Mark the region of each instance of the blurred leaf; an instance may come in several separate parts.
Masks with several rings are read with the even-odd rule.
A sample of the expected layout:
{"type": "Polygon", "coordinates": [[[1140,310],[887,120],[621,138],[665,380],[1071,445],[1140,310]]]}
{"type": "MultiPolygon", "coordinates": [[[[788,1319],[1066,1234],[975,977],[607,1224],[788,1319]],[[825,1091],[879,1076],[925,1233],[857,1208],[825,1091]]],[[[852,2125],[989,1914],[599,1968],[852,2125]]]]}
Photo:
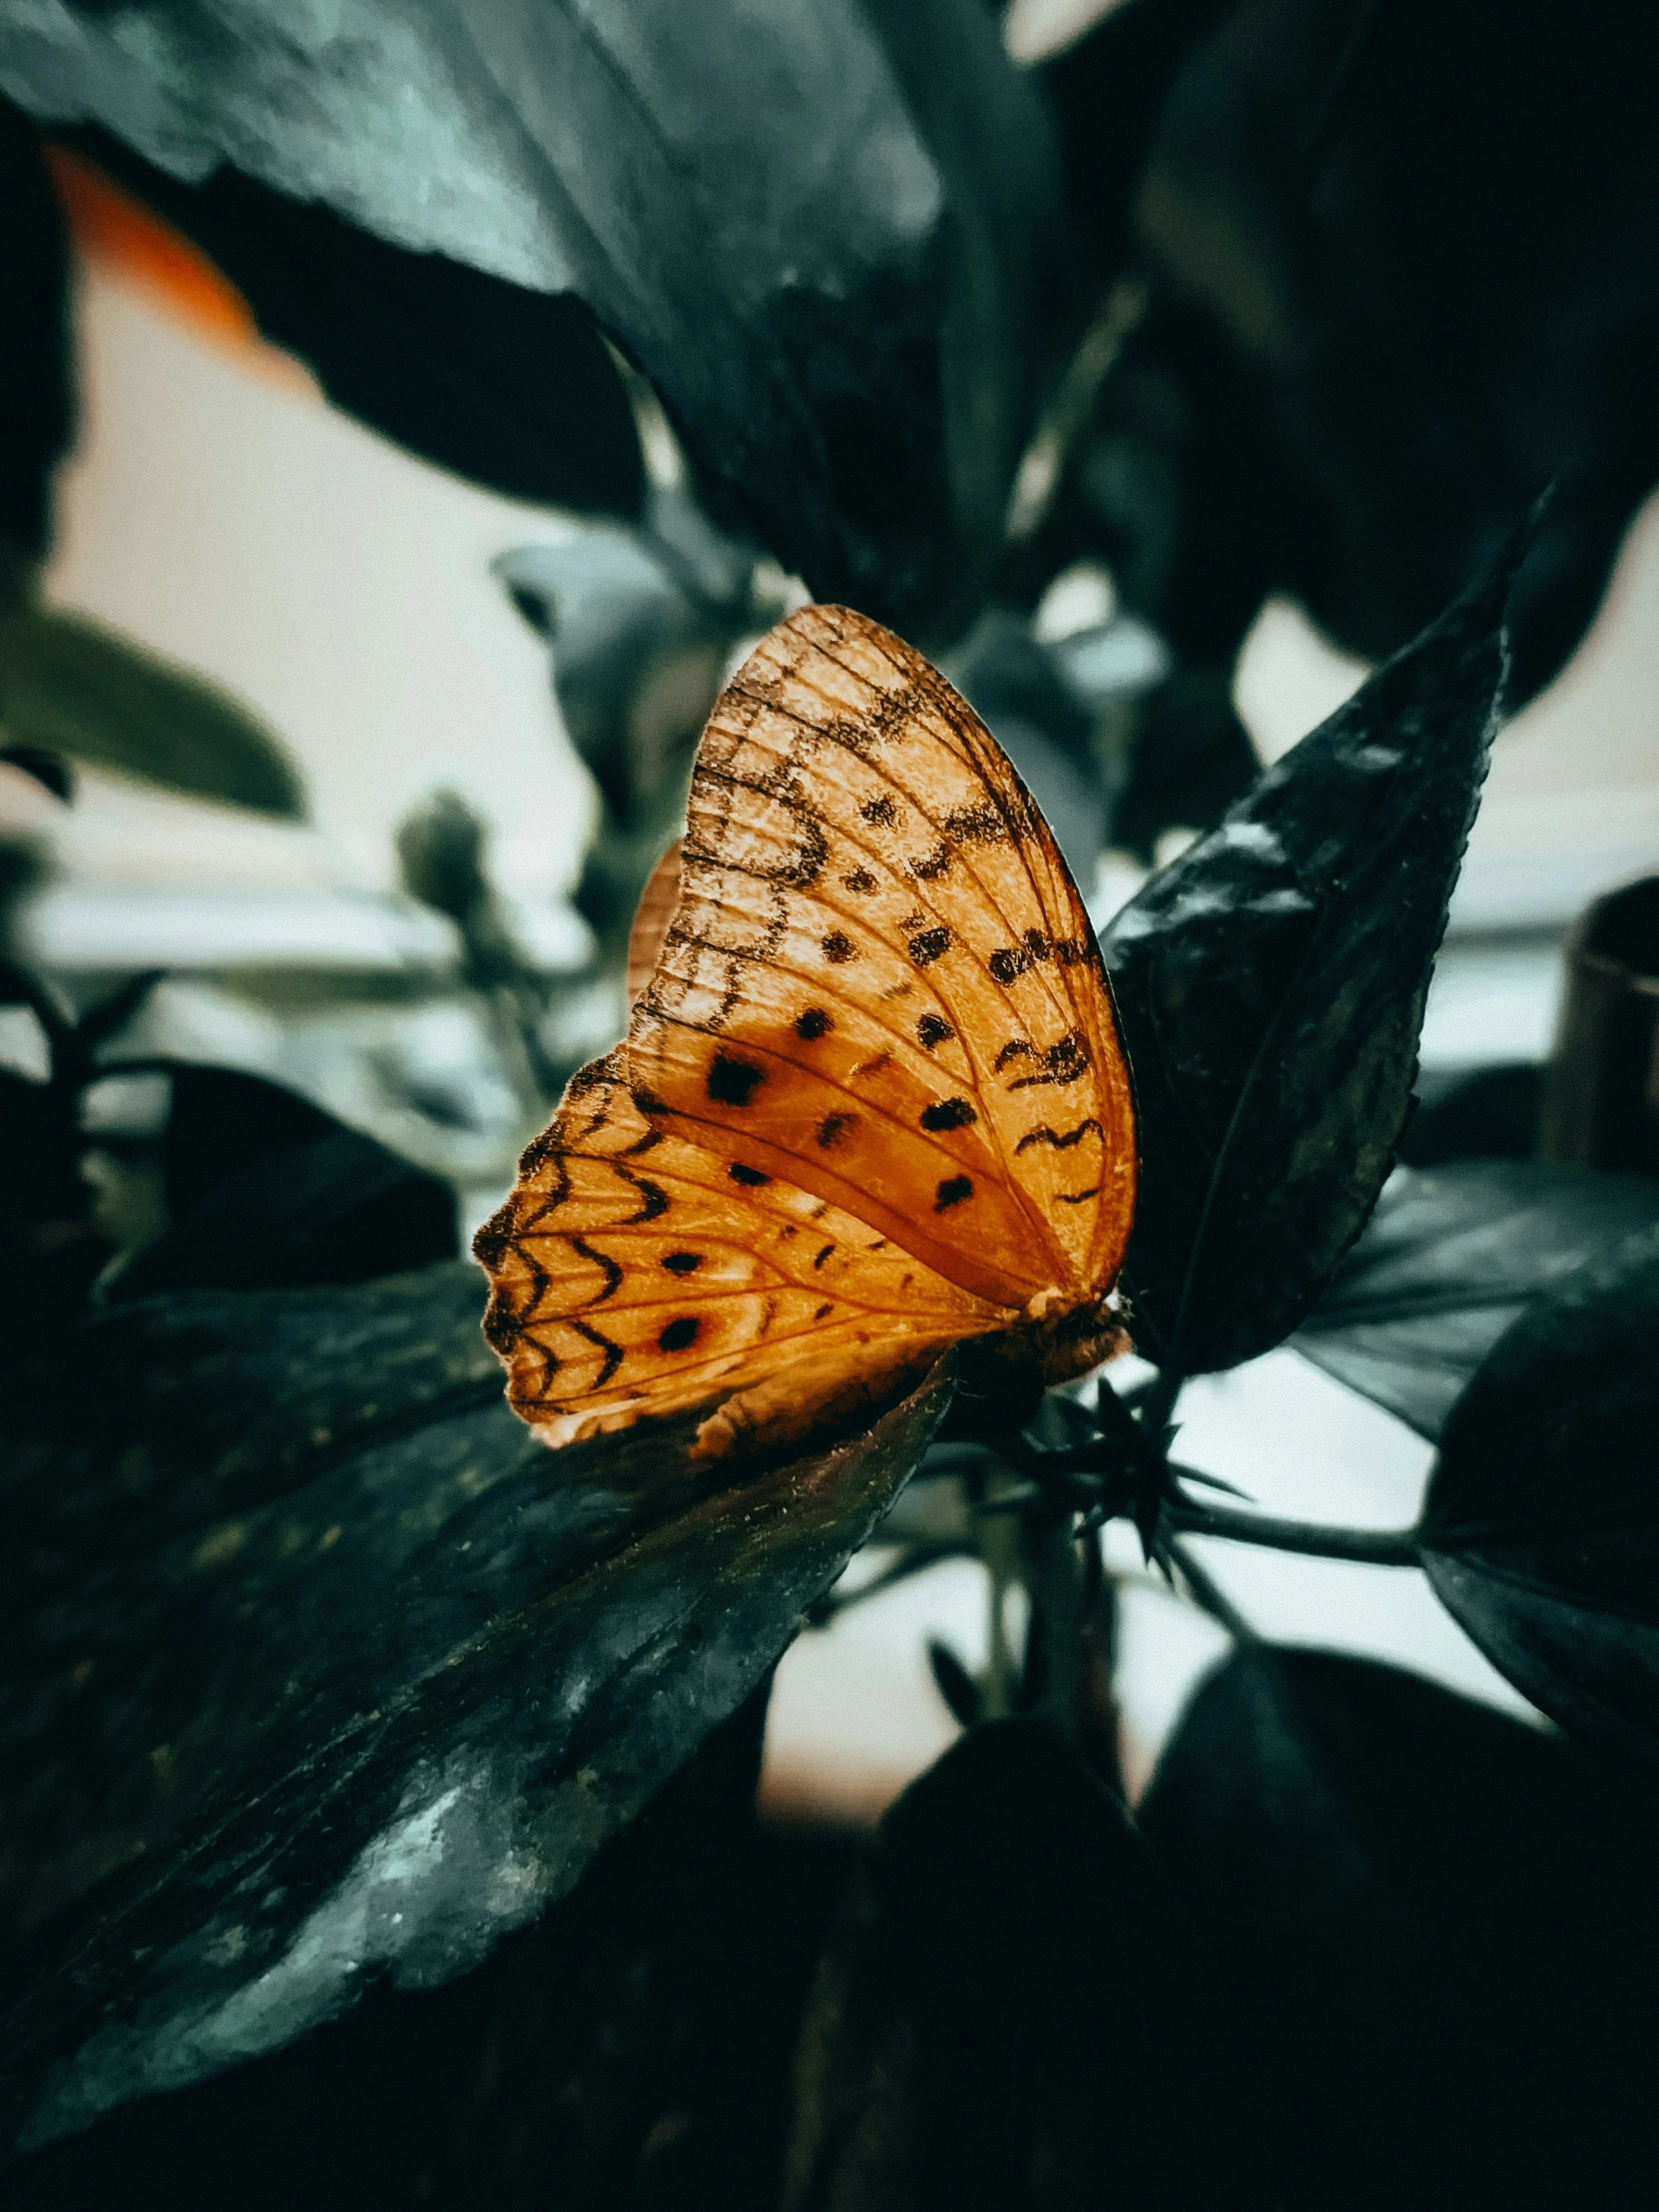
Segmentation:
{"type": "Polygon", "coordinates": [[[1581,1266],[1523,1314],[1499,1340],[1447,1417],[1421,1520],[1422,1561],[1437,1596],[1497,1668],[1562,1725],[1653,1767],[1659,1764],[1659,1223],[1652,1222],[1581,1266]]]}
{"type": "Polygon", "coordinates": [[[1477,591],[1459,603],[1264,777],[1215,831],[1150,879],[1102,938],[1137,1093],[1141,1165],[1136,1221],[1125,1270],[1139,1350],[1189,1374],[1232,1366],[1278,1344],[1305,1316],[1377,1201],[1407,1111],[1426,987],[1485,767],[1502,664],[1500,626],[1514,548],[1477,591]]]}
{"type": "Polygon", "coordinates": [[[1509,620],[1515,706],[1541,688],[1585,631],[1631,519],[1659,476],[1653,413],[1659,225],[1659,152],[1646,119],[1659,35],[1645,10],[1546,6],[1517,41],[1503,0],[1469,0],[1451,12],[1423,0],[1244,6],[1233,0],[1129,0],[1042,75],[1059,112],[1068,199],[1108,273],[1133,268],[1165,334],[1151,391],[1129,346],[1111,370],[1079,473],[1102,525],[1091,546],[1124,582],[1134,608],[1160,623],[1184,663],[1230,664],[1264,596],[1292,597],[1345,649],[1377,661],[1397,649],[1483,569],[1492,547],[1551,481],[1561,486],[1517,579],[1509,620]]]}
{"type": "Polygon", "coordinates": [[[60,754],[32,745],[0,745],[0,763],[29,777],[54,797],[68,805],[75,797],[73,768],[60,754]]]}
{"type": "Polygon", "coordinates": [[[1391,2212],[1639,2204],[1648,2193],[1659,2139],[1651,2088],[1659,2047],[1652,1991],[1659,1964],[1659,1918],[1651,1875],[1654,1833],[1567,1745],[1403,1673],[1346,1656],[1256,1648],[1238,1651],[1200,1690],[1167,1749],[1140,1810],[1141,1827],[1230,1975],[1236,1998],[1224,2062],[1254,2047],[1271,2079],[1287,2161],[1281,2201],[1287,2212],[1391,2212]]]}
{"type": "Polygon", "coordinates": [[[1638,1225],[1659,1220],[1659,1180],[1527,1162],[1462,1161],[1418,1173],[1402,1169],[1390,1180],[1366,1231],[1293,1341],[1297,1350],[1336,1379],[1384,1407],[1430,1440],[1437,1440],[1449,1410],[1489,1352],[1525,1308],[1594,1254],[1638,1225]]]}
{"type": "Polygon", "coordinates": [[[99,2212],[113,2201],[159,2212],[217,2212],[231,2200],[244,2212],[407,2212],[411,2205],[487,2204],[499,2212],[557,2203],[563,2212],[604,2212],[624,2200],[643,2151],[698,2061],[727,1995],[735,1931],[746,1925],[757,1855],[753,1803],[765,1697],[758,1695],[710,1736],[636,1823],[605,1845],[567,1904],[504,1939],[484,1964],[438,1991],[378,1991],[355,2013],[228,2074],[119,2108],[84,2134],[49,2146],[6,2171],[8,2212],[99,2212]]]}
{"type": "MultiPolygon", "coordinates": [[[[844,599],[914,635],[960,627],[997,559],[1009,489],[1068,302],[1052,127],[1038,90],[1010,64],[983,0],[791,0],[787,6],[504,0],[356,0],[315,19],[264,0],[228,12],[213,0],[190,0],[138,21],[121,11],[39,18],[0,33],[0,86],[44,122],[94,122],[193,186],[224,165],[410,251],[439,254],[533,290],[578,294],[652,381],[696,465],[701,493],[826,599],[844,599]]],[[[401,383],[394,342],[383,367],[401,383]]]]}
{"type": "Polygon", "coordinates": [[[615,957],[622,951],[646,878],[683,823],[693,755],[736,645],[767,631],[788,609],[774,564],[758,564],[755,549],[713,526],[688,494],[656,486],[642,527],[588,527],[572,540],[514,548],[491,564],[523,616],[550,645],[554,686],[563,724],[598,787],[604,811],[586,856],[574,903],[615,957]]]}
{"type": "Polygon", "coordinates": [[[40,558],[49,549],[52,475],[74,432],[75,401],[69,334],[66,256],[60,212],[41,160],[35,132],[27,120],[0,101],[0,609],[9,602],[15,589],[17,556],[40,558]]]}
{"type": "Polygon", "coordinates": [[[1543,1070],[1536,1062],[1518,1061],[1418,1072],[1418,1105],[1402,1136],[1397,1155],[1410,1168],[1430,1168],[1454,1161],[1480,1159],[1532,1160],[1536,1149],[1543,1070]]]}
{"type": "Polygon", "coordinates": [[[303,795],[294,767],[279,740],[248,710],[204,680],[170,665],[85,618],[25,601],[0,614],[0,720],[11,743],[40,749],[150,781],[199,798],[228,803],[286,818],[303,816],[303,795]]]}
{"type": "Polygon", "coordinates": [[[0,1455],[8,1537],[0,1602],[7,1886],[18,1931],[0,2066],[9,2141],[40,2145],[135,2095],[181,2086],[276,2048],[347,2009],[378,1984],[431,1988],[481,1963],[501,1937],[568,1893],[603,1841],[638,1814],[708,1732],[748,1697],[908,1474],[949,1396],[942,1373],[856,1440],[718,1487],[684,1453],[688,1423],[650,1424],[551,1455],[508,1412],[477,1330],[480,1278],[461,1265],[345,1291],[184,1294],[140,1303],[91,1322],[9,1379],[0,1455]]]}
{"type": "Polygon", "coordinates": [[[102,131],[55,133],[199,245],[244,294],[264,336],[304,359],[335,404],[426,459],[515,498],[581,510],[637,513],[644,491],[643,465],[629,400],[592,314],[569,292],[528,289],[442,254],[409,252],[354,226],[324,205],[308,204],[228,168],[194,182],[172,176],[102,131]]]}
{"type": "Polygon", "coordinates": [[[1161,833],[1172,829],[1211,830],[1250,788],[1258,773],[1258,756],[1232,702],[1232,668],[1221,669],[1181,669],[1131,708],[1126,743],[1130,767],[1113,813],[1111,842],[1151,863],[1161,833]]]}
{"type": "Polygon", "coordinates": [[[675,811],[683,807],[690,752],[720,689],[727,658],[740,638],[767,630],[785,611],[784,602],[755,594],[755,550],[719,533],[684,494],[653,490],[646,528],[589,527],[567,541],[514,548],[492,564],[521,613],[551,645],[554,681],[562,720],[617,826],[625,831],[649,829],[661,843],[675,811]]]}
{"type": "Polygon", "coordinates": [[[1024,1719],[974,1728],[889,1811],[831,1935],[806,2021],[798,2071],[800,2101],[787,2172],[785,2212],[876,2207],[882,2212],[1047,2212],[1087,2206],[1243,2208],[1266,2199],[1251,2175],[1258,2142],[1241,2134],[1235,2073],[1209,2066],[1195,2094],[1189,2054],[1214,2047],[1225,2013],[1213,1973],[1177,1897],[1115,1801],[1058,1736],[1024,1719]]]}

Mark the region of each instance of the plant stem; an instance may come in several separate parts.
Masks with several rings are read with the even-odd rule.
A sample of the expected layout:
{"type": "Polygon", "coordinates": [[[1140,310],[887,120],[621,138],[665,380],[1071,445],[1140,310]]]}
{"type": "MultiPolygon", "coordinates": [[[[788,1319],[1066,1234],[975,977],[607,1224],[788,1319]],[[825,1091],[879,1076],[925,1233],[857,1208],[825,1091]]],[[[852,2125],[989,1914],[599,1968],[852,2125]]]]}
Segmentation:
{"type": "Polygon", "coordinates": [[[1183,1496],[1170,1500],[1167,1509],[1172,1526],[1185,1535],[1218,1536],[1295,1553],[1402,1567],[1418,1565],[1419,1543],[1416,1529],[1377,1530],[1336,1527],[1287,1519],[1200,1502],[1183,1496]]]}
{"type": "Polygon", "coordinates": [[[1166,1553],[1168,1561],[1185,1584],[1192,1600],[1240,1643],[1257,1643],[1259,1639],[1255,1630],[1213,1579],[1191,1554],[1190,1547],[1173,1537],[1167,1542],[1166,1553]]]}

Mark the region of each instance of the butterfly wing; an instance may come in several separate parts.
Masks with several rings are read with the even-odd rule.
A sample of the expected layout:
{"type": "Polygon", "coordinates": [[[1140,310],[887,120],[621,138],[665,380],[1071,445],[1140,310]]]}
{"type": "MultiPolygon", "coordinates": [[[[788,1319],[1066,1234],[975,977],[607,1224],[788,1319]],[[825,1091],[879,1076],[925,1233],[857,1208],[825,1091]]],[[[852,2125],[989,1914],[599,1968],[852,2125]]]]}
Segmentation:
{"type": "Polygon", "coordinates": [[[626,954],[625,990],[631,1006],[649,986],[678,900],[681,868],[681,840],[676,839],[668,846],[656,864],[643,889],[630,930],[626,954]]]}
{"type": "Polygon", "coordinates": [[[1008,1318],[945,1281],[861,1222],[800,1188],[654,1130],[638,1111],[617,1052],[577,1072],[549,1128],[526,1152],[515,1192],[475,1239],[474,1250],[493,1281],[485,1332],[509,1369],[508,1400],[552,1442],[725,1399],[731,1408],[703,1439],[705,1450],[726,1449],[747,1426],[765,1425],[772,1443],[808,1432],[822,1417],[871,1400],[956,1339],[997,1329],[1008,1318]]]}
{"type": "Polygon", "coordinates": [[[745,663],[717,705],[698,749],[678,898],[650,986],[635,1005],[627,1047],[629,1077],[651,1124],[791,1182],[861,1219],[947,1280],[1006,1310],[1053,1289],[1072,1305],[1100,1299],[1120,1265],[1133,1207],[1134,1145],[1129,1081],[1094,932],[1056,842],[1010,763],[965,703],[923,658],[878,625],[841,608],[806,607],[777,627],[745,663]]]}

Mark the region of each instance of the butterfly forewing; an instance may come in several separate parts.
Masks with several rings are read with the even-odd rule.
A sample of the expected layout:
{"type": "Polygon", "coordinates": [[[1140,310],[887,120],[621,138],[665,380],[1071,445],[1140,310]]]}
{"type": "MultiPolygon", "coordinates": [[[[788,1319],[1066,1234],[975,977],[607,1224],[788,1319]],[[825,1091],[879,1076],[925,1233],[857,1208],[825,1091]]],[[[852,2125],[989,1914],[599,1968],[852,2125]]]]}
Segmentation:
{"type": "Polygon", "coordinates": [[[554,1443],[596,1426],[698,1406],[765,1381],[807,1355],[817,1374],[881,1373],[961,1337],[993,1330],[1006,1318],[937,1275],[872,1229],[809,1192],[652,1128],[634,1104],[618,1053],[579,1071],[547,1132],[527,1151],[513,1196],[480,1234],[474,1248],[494,1281],[485,1330],[509,1369],[509,1398],[554,1443]]]}
{"type": "Polygon", "coordinates": [[[630,1029],[627,1065],[642,1108],[656,1126],[784,1177],[848,1211],[978,1298],[1015,1311],[1049,1287],[1078,1300],[1108,1289],[1122,1255],[1133,1201],[1133,1114],[1107,986],[1086,911],[1051,834],[1010,764],[965,704],[922,658],[878,626],[842,609],[813,607],[780,624],[744,665],[710,718],[694,772],[678,905],[630,1029]]]}

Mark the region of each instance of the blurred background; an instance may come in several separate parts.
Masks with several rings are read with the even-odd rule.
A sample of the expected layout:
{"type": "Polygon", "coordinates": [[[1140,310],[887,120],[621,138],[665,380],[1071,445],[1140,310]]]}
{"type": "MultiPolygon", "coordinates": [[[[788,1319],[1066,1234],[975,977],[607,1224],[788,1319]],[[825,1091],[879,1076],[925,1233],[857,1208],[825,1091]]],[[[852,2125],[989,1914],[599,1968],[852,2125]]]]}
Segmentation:
{"type": "MultiPolygon", "coordinates": [[[[1493,40],[1492,10],[1018,0],[1011,9],[823,10],[810,37],[854,54],[872,107],[823,114],[820,167],[725,215],[712,271],[604,230],[538,233],[499,173],[396,211],[421,143],[354,170],[319,135],[276,161],[249,118],[291,95],[254,68],[193,77],[183,31],[166,115],[134,103],[122,11],[0,32],[14,256],[61,226],[63,406],[44,406],[38,512],[19,493],[8,531],[23,573],[0,636],[0,821],[13,980],[0,1013],[8,1114],[88,1195],[12,1206],[13,1253],[52,1254],[70,1298],[201,1283],[328,1281],[454,1254],[499,1198],[567,1072],[621,1031],[620,947],[640,882],[675,827],[691,745],[724,674],[789,605],[841,595],[895,623],[942,662],[1016,757],[1064,842],[1098,924],[1469,580],[1546,483],[1557,488],[1517,604],[1514,689],[1429,1001],[1410,1162],[1533,1153],[1572,920],[1599,894],[1659,867],[1659,515],[1645,414],[1655,345],[1650,135],[1609,123],[1649,32],[1545,7],[1524,54],[1493,40]],[[961,139],[979,116],[1013,149],[996,181],[965,175],[961,139]],[[928,52],[949,50],[952,112],[918,92],[928,52]],[[824,359],[874,330],[873,356],[829,390],[824,359]],[[862,183],[830,217],[824,185],[851,146],[862,183]],[[46,1094],[73,1101],[73,1135],[42,1121],[46,1094]],[[1287,105],[1316,124],[1286,145],[1287,105]]],[[[771,1713],[766,1795],[779,1814],[869,1818],[955,1731],[924,1654],[933,1637],[979,1668],[992,1630],[984,1569],[951,1557],[827,1621],[786,1658],[771,1713]]],[[[1182,1452],[1279,1512],[1388,1526],[1410,1519],[1431,1447],[1288,1349],[1188,1390],[1182,1452]]],[[[1211,1573],[1265,1631],[1378,1653],[1515,1709],[1519,1702],[1407,1573],[1198,1545],[1211,1573]]],[[[1122,1697],[1132,1770],[1142,1773],[1221,1631],[1159,1591],[1125,1533],[1122,1697]]],[[[790,136],[789,60],[813,78],[804,16],[783,11],[768,116],[790,136]]],[[[679,52],[660,25],[627,57],[642,84],[679,52]]],[[[715,160],[742,85],[698,111],[715,160]]],[[[14,336],[11,390],[46,388],[14,336]]]]}

